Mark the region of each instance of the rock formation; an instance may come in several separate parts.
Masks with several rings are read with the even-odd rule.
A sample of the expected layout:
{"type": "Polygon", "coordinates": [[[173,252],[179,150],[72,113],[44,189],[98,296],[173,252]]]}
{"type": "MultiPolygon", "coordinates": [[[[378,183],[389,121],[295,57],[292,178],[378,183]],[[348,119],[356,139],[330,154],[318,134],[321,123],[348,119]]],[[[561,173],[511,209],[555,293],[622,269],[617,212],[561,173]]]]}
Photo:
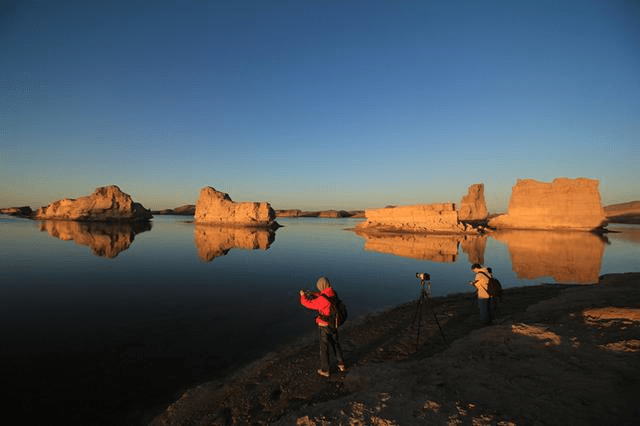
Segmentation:
{"type": "Polygon", "coordinates": [[[152,229],[150,221],[124,222],[113,222],[109,223],[101,222],[94,222],[66,221],[54,220],[52,221],[42,221],[39,225],[41,231],[45,231],[50,235],[64,241],[73,241],[77,244],[89,247],[94,255],[102,257],[114,258],[121,252],[129,248],[133,242],[136,234],[152,229]]]}
{"type": "Polygon", "coordinates": [[[364,250],[372,251],[421,260],[443,263],[451,263],[456,261],[459,253],[458,249],[461,245],[469,259],[470,263],[484,263],[484,249],[486,245],[486,236],[474,235],[458,235],[404,233],[398,232],[368,232],[356,231],[357,234],[365,239],[364,250]]]}
{"type": "Polygon", "coordinates": [[[496,240],[506,243],[509,251],[513,270],[519,279],[536,279],[542,277],[552,277],[557,283],[596,283],[599,279],[601,263],[605,248],[605,241],[599,236],[590,232],[564,232],[537,230],[501,230],[490,233],[496,240]]]}
{"type": "Polygon", "coordinates": [[[508,229],[548,229],[593,230],[602,226],[605,220],[598,189],[598,181],[584,178],[573,179],[559,178],[550,183],[544,183],[529,179],[523,180],[518,180],[512,191],[507,214],[498,216],[489,221],[489,227],[508,229]]]}
{"type": "Polygon", "coordinates": [[[3,214],[20,217],[24,217],[28,218],[32,216],[33,214],[32,208],[28,206],[24,206],[22,207],[14,207],[4,208],[0,209],[0,213],[3,214]]]}
{"type": "Polygon", "coordinates": [[[484,185],[482,183],[471,185],[468,190],[468,194],[462,198],[459,209],[458,215],[459,221],[479,221],[487,219],[488,213],[484,197],[484,185]]]}
{"type": "Polygon", "coordinates": [[[275,231],[271,229],[255,227],[240,227],[218,226],[200,225],[196,224],[194,232],[195,245],[200,259],[206,262],[211,261],[217,257],[226,255],[231,249],[236,248],[251,250],[259,249],[264,250],[268,249],[275,239],[275,231]]]}
{"type": "Polygon", "coordinates": [[[438,203],[434,204],[426,204],[409,206],[389,207],[377,209],[367,209],[365,212],[366,220],[360,223],[356,228],[360,230],[364,230],[368,228],[385,231],[460,233],[466,232],[465,226],[459,223],[458,216],[454,203],[438,203]]]}
{"type": "Polygon", "coordinates": [[[53,202],[47,206],[37,209],[34,215],[35,219],[46,220],[52,219],[61,220],[92,221],[129,221],[148,220],[152,218],[150,211],[146,209],[139,203],[134,202],[129,195],[121,191],[118,186],[112,185],[97,188],[93,194],[75,199],[67,198],[53,202]]]}
{"type": "Polygon", "coordinates": [[[640,201],[633,201],[629,202],[609,205],[604,207],[604,211],[608,222],[613,223],[621,223],[640,224],[640,201]]]}
{"type": "Polygon", "coordinates": [[[195,222],[199,224],[207,224],[262,227],[276,227],[279,225],[275,221],[275,213],[268,202],[245,202],[237,203],[232,201],[228,194],[218,191],[211,187],[204,187],[200,192],[195,211],[195,222]]]}
{"type": "Polygon", "coordinates": [[[188,204],[177,207],[173,209],[167,209],[152,211],[152,214],[157,215],[174,215],[195,216],[195,205],[191,204],[188,204]]]}

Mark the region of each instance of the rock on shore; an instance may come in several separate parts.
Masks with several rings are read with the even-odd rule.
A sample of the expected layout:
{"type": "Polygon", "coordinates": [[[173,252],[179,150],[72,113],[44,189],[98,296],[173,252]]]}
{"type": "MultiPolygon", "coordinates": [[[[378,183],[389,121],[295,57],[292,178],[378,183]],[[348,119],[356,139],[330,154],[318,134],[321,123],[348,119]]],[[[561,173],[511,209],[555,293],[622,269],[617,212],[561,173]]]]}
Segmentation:
{"type": "Polygon", "coordinates": [[[114,185],[97,188],[93,194],[75,199],[66,198],[54,202],[44,207],[37,209],[34,215],[34,219],[48,220],[107,221],[129,221],[148,220],[152,218],[151,212],[140,204],[133,201],[131,196],[121,191],[119,187],[114,185]]]}

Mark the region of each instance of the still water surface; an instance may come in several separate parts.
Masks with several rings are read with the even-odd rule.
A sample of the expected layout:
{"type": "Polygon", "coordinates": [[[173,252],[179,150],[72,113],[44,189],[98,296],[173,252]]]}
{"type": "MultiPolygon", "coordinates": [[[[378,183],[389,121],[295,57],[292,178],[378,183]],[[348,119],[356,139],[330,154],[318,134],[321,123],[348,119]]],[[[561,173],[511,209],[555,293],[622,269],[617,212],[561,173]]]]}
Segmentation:
{"type": "Polygon", "coordinates": [[[328,276],[354,317],[415,299],[420,291],[415,272],[429,272],[434,296],[470,291],[470,263],[478,262],[490,265],[505,287],[523,286],[546,282],[591,283],[604,273],[640,271],[640,228],[636,226],[608,226],[613,232],[602,238],[589,233],[502,232],[489,237],[398,236],[385,238],[365,237],[344,229],[357,225],[357,219],[278,219],[283,226],[274,233],[202,227],[185,222],[185,217],[159,216],[146,228],[81,224],[73,222],[37,222],[0,215],[0,367],[3,407],[26,423],[69,424],[140,424],[178,397],[183,389],[217,378],[298,336],[314,330],[312,314],[298,305],[298,289],[313,288],[318,276],[328,276]]]}

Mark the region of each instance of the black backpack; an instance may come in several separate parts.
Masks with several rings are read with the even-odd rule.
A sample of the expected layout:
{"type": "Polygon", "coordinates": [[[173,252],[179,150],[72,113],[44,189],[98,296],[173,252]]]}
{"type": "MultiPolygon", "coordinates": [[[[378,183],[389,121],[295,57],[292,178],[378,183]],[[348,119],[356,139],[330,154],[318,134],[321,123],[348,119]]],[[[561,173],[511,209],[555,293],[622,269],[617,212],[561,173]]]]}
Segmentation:
{"type": "Polygon", "coordinates": [[[501,299],[502,293],[502,287],[500,281],[496,278],[490,276],[483,272],[480,272],[488,278],[487,292],[492,299],[501,299]]]}
{"type": "Polygon", "coordinates": [[[340,327],[346,320],[348,315],[346,306],[336,293],[334,296],[330,297],[326,295],[322,294],[320,295],[330,302],[330,312],[329,316],[321,315],[322,318],[326,321],[332,326],[336,328],[340,327]]]}

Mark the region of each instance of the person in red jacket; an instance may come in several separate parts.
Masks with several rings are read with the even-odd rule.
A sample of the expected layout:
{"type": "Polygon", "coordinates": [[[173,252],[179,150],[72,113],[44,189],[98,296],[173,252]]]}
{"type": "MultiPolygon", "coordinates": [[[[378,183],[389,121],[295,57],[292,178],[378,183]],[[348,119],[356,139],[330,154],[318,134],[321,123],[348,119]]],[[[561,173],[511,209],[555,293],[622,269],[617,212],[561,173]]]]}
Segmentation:
{"type": "Polygon", "coordinates": [[[330,377],[329,364],[329,348],[331,348],[337,361],[339,371],[346,371],[343,355],[339,340],[337,328],[329,323],[330,309],[331,304],[325,296],[332,297],[336,295],[328,279],[324,277],[320,277],[317,281],[316,286],[320,293],[315,293],[310,297],[305,294],[304,290],[300,290],[300,303],[307,308],[319,311],[315,321],[319,328],[320,344],[320,368],[316,372],[323,377],[330,377]]]}

